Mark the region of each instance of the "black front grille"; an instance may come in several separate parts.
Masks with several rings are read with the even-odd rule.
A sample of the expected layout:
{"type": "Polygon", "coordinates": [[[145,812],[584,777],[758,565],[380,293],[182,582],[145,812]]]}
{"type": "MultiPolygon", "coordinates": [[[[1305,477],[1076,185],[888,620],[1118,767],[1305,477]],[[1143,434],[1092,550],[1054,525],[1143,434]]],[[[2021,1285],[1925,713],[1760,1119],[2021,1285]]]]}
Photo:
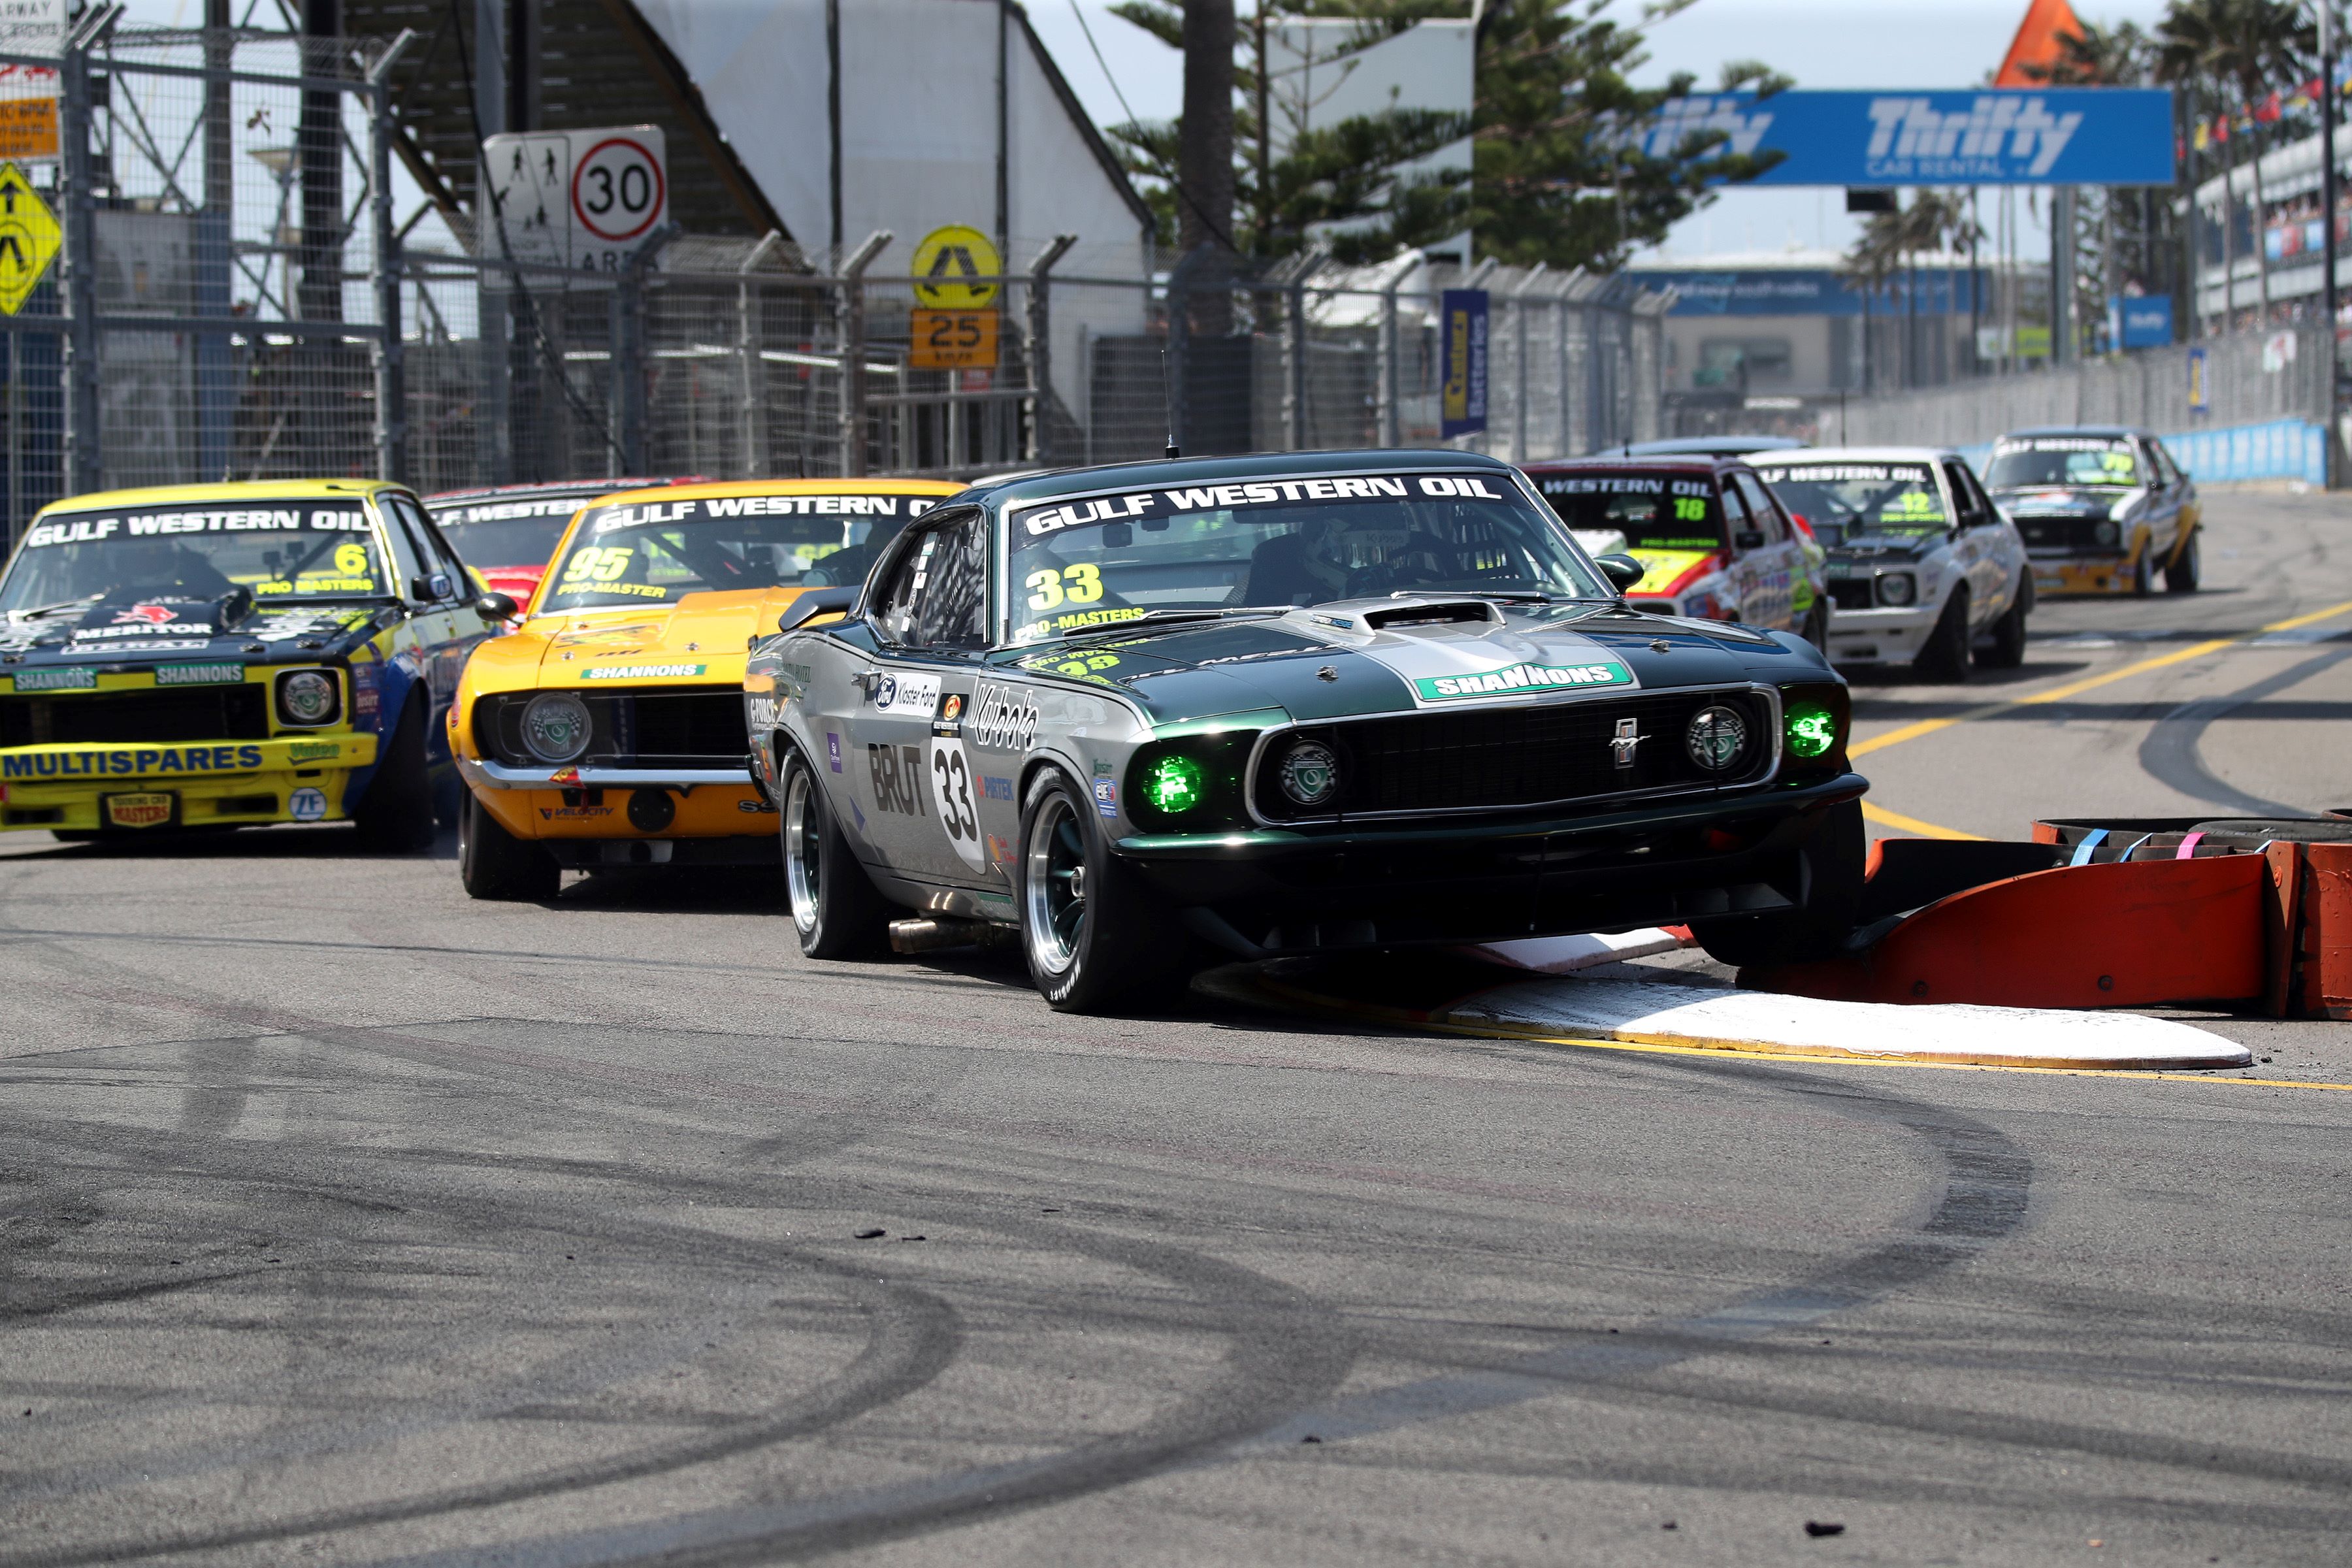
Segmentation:
{"type": "Polygon", "coordinates": [[[2029,549],[2089,553],[2113,553],[2118,547],[2115,542],[2100,542],[2095,534],[2105,520],[2085,517],[2024,517],[2016,519],[2016,525],[2022,540],[2029,549]]]}
{"type": "MultiPolygon", "coordinates": [[[[621,762],[641,764],[710,767],[740,764],[749,749],[740,688],[706,688],[682,690],[650,689],[621,692],[574,691],[590,710],[593,739],[579,763],[607,766],[621,762]]],[[[485,699],[488,720],[477,709],[477,730],[501,762],[519,766],[546,766],[522,742],[521,715],[535,693],[522,692],[485,699]]]]}
{"type": "Polygon", "coordinates": [[[1330,747],[1340,759],[1339,803],[1300,808],[1282,793],[1279,771],[1293,738],[1278,733],[1264,750],[1255,776],[1255,800],[1260,815],[1276,821],[1400,813],[1503,810],[1663,789],[1705,789],[1754,782],[1769,765],[1774,751],[1770,704],[1760,693],[1743,690],[1678,692],[1455,712],[1433,711],[1298,730],[1296,735],[1330,747]],[[1728,769],[1712,773],[1693,761],[1685,742],[1688,723],[1701,709],[1718,704],[1734,708],[1748,724],[1745,746],[1728,769]],[[1629,766],[1617,766],[1618,724],[1633,719],[1639,737],[1629,766]]]}
{"type": "Polygon", "coordinates": [[[1874,579],[1863,578],[1832,580],[1829,585],[1833,604],[1838,610],[1866,610],[1874,607],[1874,579]]]}
{"type": "Polygon", "coordinates": [[[265,740],[269,733],[266,688],[254,684],[203,688],[183,688],[70,695],[0,697],[0,746],[50,743],[168,743],[223,740],[265,740]]]}

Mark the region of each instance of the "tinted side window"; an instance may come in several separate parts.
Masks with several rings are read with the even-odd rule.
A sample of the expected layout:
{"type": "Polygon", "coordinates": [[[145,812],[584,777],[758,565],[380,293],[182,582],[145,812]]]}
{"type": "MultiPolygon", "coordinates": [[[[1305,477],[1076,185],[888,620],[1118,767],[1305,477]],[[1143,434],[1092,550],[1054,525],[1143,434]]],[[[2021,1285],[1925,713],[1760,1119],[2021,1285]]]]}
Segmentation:
{"type": "Polygon", "coordinates": [[[2151,482],[2158,486],[2168,486],[2177,481],[2178,474],[2159,441],[2142,441],[2143,459],[2155,476],[2151,482]]]}
{"type": "Polygon", "coordinates": [[[1776,500],[1753,475],[1742,472],[1732,477],[1758,527],[1765,535],[1768,543],[1785,542],[1791,531],[1776,500]]]}
{"type": "Polygon", "coordinates": [[[421,552],[417,540],[394,505],[395,497],[379,496],[378,508],[397,574],[394,590],[402,598],[421,598],[419,579],[432,570],[424,563],[427,557],[421,552]]]}
{"type": "Polygon", "coordinates": [[[1964,528],[1979,525],[1989,520],[1986,508],[1961,465],[1948,462],[1943,465],[1945,479],[1951,490],[1958,525],[1964,528]]]}
{"type": "Polygon", "coordinates": [[[875,596],[875,617],[885,640],[904,647],[972,648],[985,647],[986,570],[985,535],[977,515],[969,513],[922,531],[889,565],[875,596]]]}
{"type": "Polygon", "coordinates": [[[439,571],[449,576],[451,595],[461,598],[468,595],[472,584],[454,550],[415,501],[406,496],[392,495],[387,503],[390,510],[415,537],[426,563],[426,572],[439,571]]]}
{"type": "Polygon", "coordinates": [[[986,646],[985,623],[987,577],[985,535],[977,515],[966,515],[936,531],[937,546],[916,605],[912,642],[926,647],[978,648],[986,646]]]}
{"type": "Polygon", "coordinates": [[[1727,480],[1721,483],[1721,498],[1726,516],[1727,532],[1736,544],[1738,535],[1757,526],[1750,519],[1748,506],[1734,484],[1727,480]]]}

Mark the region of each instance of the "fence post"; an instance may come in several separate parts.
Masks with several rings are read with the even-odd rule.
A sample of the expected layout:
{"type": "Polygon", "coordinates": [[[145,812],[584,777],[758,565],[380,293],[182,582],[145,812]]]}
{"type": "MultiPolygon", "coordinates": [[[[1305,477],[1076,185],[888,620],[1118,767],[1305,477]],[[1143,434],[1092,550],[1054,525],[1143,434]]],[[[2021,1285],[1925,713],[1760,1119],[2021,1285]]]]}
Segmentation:
{"type": "Polygon", "coordinates": [[[1029,422],[1024,459],[1032,464],[1042,462],[1045,447],[1044,431],[1051,397],[1050,313],[1047,297],[1051,269],[1076,242],[1076,235],[1056,235],[1032,261],[1027,287],[1026,313],[1029,422]]]}
{"type": "Polygon", "coordinates": [[[1321,269],[1324,258],[1312,254],[1302,260],[1286,289],[1284,421],[1284,437],[1286,450],[1302,450],[1307,446],[1307,343],[1304,297],[1307,279],[1321,269]]]}
{"type": "Polygon", "coordinates": [[[64,292],[68,318],[65,352],[65,484],[68,496],[100,489],[102,473],[95,227],[95,195],[90,152],[90,92],[89,51],[121,16],[122,6],[102,5],[85,13],[66,37],[60,80],[60,135],[66,212],[64,229],[64,292]]]}
{"type": "Polygon", "coordinates": [[[1555,314],[1556,384],[1559,401],[1557,454],[1563,457],[1574,455],[1573,426],[1573,400],[1570,395],[1571,359],[1569,347],[1572,292],[1586,275],[1580,267],[1567,276],[1559,291],[1552,297],[1555,314]]]}
{"type": "Polygon", "coordinates": [[[404,27],[370,67],[366,77],[371,111],[369,153],[370,205],[373,228],[373,275],[378,333],[373,359],[375,411],[373,438],[378,479],[404,479],[408,471],[407,432],[402,310],[403,261],[391,196],[391,104],[389,79],[391,68],[417,36],[404,27]]]}
{"type": "Polygon", "coordinates": [[[767,419],[759,352],[760,335],[753,323],[753,289],[749,277],[783,242],[781,231],[770,230],[752,248],[736,270],[745,280],[739,283],[737,305],[737,346],[740,372],[741,472],[745,478],[764,478],[767,470],[767,419]]]}
{"type": "Polygon", "coordinates": [[[647,466],[646,448],[646,274],[656,246],[651,243],[640,247],[615,279],[611,357],[614,380],[611,396],[621,474],[642,474],[647,466]]]}
{"type": "Polygon", "coordinates": [[[1410,263],[1395,270],[1381,290],[1376,397],[1378,401],[1379,438],[1382,446],[1392,449],[1401,444],[1401,345],[1398,295],[1410,263]]]}
{"type": "Polygon", "coordinates": [[[1210,249],[1206,242],[1187,252],[1171,271],[1166,296],[1168,346],[1162,369],[1163,402],[1167,416],[1167,455],[1173,458],[1182,450],[1187,439],[1189,374],[1190,297],[1192,272],[1210,249]]]}
{"type": "Polygon", "coordinates": [[[1530,384],[1528,363],[1529,350],[1528,292],[1549,270],[1548,263],[1538,261],[1511,291],[1514,321],[1516,399],[1512,461],[1518,462],[1528,460],[1529,441],[1528,399],[1530,384]]]}
{"type": "Polygon", "coordinates": [[[876,230],[867,237],[842,267],[837,298],[840,398],[839,430],[841,477],[863,477],[867,469],[866,445],[865,321],[863,286],[864,272],[893,238],[892,231],[876,230]]]}

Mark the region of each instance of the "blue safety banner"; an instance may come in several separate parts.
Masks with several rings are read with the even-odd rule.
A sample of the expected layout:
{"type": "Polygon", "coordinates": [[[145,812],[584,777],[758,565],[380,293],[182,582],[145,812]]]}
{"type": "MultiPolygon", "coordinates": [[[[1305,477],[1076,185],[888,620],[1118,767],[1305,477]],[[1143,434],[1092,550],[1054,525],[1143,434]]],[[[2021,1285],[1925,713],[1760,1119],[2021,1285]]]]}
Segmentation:
{"type": "Polygon", "coordinates": [[[1754,93],[1698,94],[1670,100],[1634,140],[1647,155],[1670,158],[1693,133],[1723,131],[1727,152],[1783,155],[1754,184],[1874,186],[1980,184],[2168,186],[2175,183],[2176,134],[2171,93],[2165,89],[2053,88],[2026,89],[1898,90],[1788,90],[1760,98],[1754,93]]]}
{"type": "Polygon", "coordinates": [[[1483,432],[1487,428],[1489,295],[1483,289],[1445,289],[1442,300],[1444,381],[1442,388],[1441,433],[1444,437],[1483,432]]]}

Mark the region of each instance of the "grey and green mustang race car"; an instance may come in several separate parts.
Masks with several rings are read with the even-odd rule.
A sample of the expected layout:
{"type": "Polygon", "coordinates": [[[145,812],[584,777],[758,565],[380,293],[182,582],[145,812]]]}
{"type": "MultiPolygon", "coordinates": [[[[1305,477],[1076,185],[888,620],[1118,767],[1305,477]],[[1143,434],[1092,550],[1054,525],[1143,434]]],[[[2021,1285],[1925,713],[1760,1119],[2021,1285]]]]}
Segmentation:
{"type": "Polygon", "coordinates": [[[1687,922],[1719,959],[1761,963],[1825,952],[1848,934],[1864,872],[1860,778],[1847,767],[1848,689],[1817,650],[1795,635],[1637,613],[1621,596],[1643,569],[1622,556],[1592,562],[1511,466],[1455,451],[1388,451],[1177,460],[1064,471],[977,487],[939,504],[877,560],[862,590],[803,597],[748,660],[745,700],[753,774],[778,806],[792,913],[805,953],[845,958],[878,947],[893,913],[1017,930],[1035,984],[1057,1008],[1093,1009],[1216,950],[1244,958],[1465,942],[1687,922]]]}

